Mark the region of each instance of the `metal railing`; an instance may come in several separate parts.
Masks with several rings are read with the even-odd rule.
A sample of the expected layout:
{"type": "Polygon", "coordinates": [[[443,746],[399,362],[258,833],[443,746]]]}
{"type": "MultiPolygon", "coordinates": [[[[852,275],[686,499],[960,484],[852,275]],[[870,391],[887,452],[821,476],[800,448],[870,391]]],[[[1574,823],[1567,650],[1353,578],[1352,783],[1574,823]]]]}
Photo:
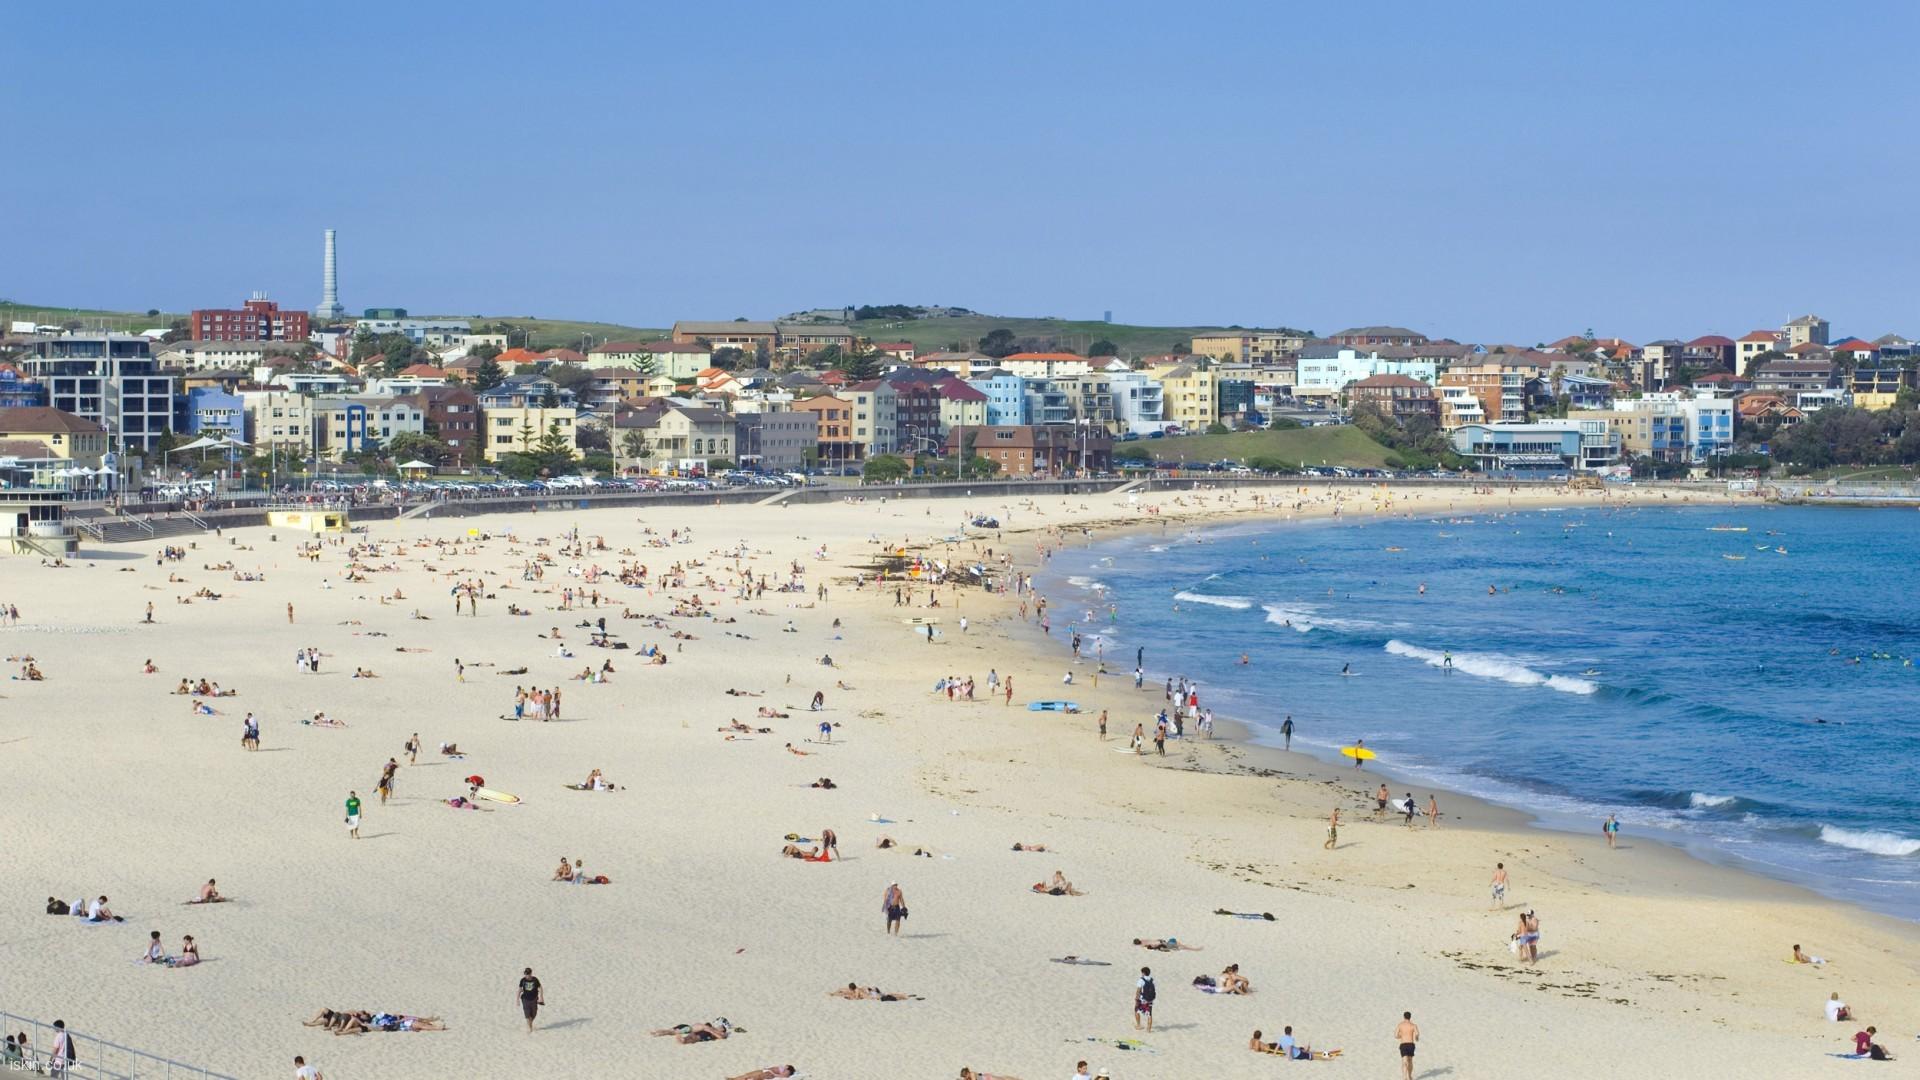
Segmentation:
{"type": "Polygon", "coordinates": [[[176,511],[179,515],[205,531],[213,531],[215,527],[205,519],[184,507],[176,511]]]}
{"type": "Polygon", "coordinates": [[[57,1069],[51,1061],[56,1032],[50,1024],[0,1011],[0,1023],[7,1037],[26,1034],[26,1045],[8,1050],[0,1059],[0,1075],[7,1071],[78,1080],[237,1080],[236,1077],[154,1055],[66,1029],[79,1060],[57,1069]]]}

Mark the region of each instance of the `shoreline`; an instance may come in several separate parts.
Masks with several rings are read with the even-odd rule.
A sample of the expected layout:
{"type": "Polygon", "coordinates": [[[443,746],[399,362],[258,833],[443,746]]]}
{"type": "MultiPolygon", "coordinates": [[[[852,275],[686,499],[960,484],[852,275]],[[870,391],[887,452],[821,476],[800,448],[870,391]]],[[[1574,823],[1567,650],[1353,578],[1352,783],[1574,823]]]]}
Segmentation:
{"type": "MultiPolygon", "coordinates": [[[[1454,789],[1427,779],[1413,779],[1387,765],[1356,771],[1308,750],[1293,752],[1260,740],[1269,733],[1263,724],[1215,712],[1213,739],[1182,739],[1189,745],[1229,744],[1247,761],[1232,767],[1273,773],[1287,782],[1354,784],[1361,774],[1392,780],[1398,786],[1419,786],[1425,792],[1446,796],[1444,817],[1461,822],[1472,820],[1487,831],[1525,836],[1540,833],[1591,838],[1598,825],[1587,831],[1556,822],[1553,814],[1454,789]]],[[[1857,916],[1882,920],[1920,944],[1920,917],[1904,918],[1843,897],[1828,895],[1804,883],[1750,866],[1728,851],[1720,859],[1708,855],[1718,851],[1704,841],[1692,844],[1648,830],[1631,833],[1712,879],[1726,874],[1725,881],[1710,881],[1712,895],[1752,895],[1756,889],[1774,890],[1779,900],[1836,905],[1857,916]]],[[[1263,529],[1336,523],[1328,514],[1276,517],[1272,511],[1251,510],[1244,513],[1174,519],[1190,529],[1224,529],[1251,525],[1263,529]]],[[[1159,528],[1153,523],[1088,524],[1095,534],[1076,543],[1075,550],[1089,550],[1105,542],[1127,539],[1159,528]]],[[[1009,629],[1009,638],[1045,654],[1056,663],[1071,663],[1065,645],[1041,633],[1035,623],[1009,629]]],[[[1594,508],[1594,503],[1575,500],[1509,508],[1519,513],[1594,508]]],[[[1044,569],[1030,561],[1024,568],[1039,580],[1044,569]]],[[[1127,684],[1131,678],[1116,670],[1111,678],[1127,684]]],[[[1154,690],[1157,681],[1149,674],[1145,690],[1154,690]]],[[[1747,503],[1729,499],[1741,509],[1755,508],[1747,503]]],[[[1219,765],[1198,771],[1225,772],[1219,765]]]]}

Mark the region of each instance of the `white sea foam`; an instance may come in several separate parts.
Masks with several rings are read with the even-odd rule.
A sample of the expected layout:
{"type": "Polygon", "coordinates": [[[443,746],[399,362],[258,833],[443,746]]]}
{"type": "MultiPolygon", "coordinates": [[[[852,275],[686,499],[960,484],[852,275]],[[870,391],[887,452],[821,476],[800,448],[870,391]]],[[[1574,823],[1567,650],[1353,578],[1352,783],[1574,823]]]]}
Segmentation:
{"type": "Polygon", "coordinates": [[[1695,792],[1690,794],[1690,807],[1697,809],[1706,809],[1722,807],[1732,803],[1736,800],[1736,796],[1706,794],[1695,792]]]}
{"type": "MultiPolygon", "coordinates": [[[[1598,684],[1585,679],[1558,675],[1547,675],[1532,669],[1512,658],[1496,654],[1457,653],[1452,656],[1452,669],[1466,674],[1493,679],[1521,686],[1544,686],[1557,691],[1587,696],[1598,691],[1598,684]]],[[[1436,668],[1445,667],[1445,653],[1416,646],[1395,639],[1388,641],[1384,648],[1389,654],[1416,659],[1436,668]]]]}
{"type": "Polygon", "coordinates": [[[1307,604],[1295,605],[1263,605],[1263,609],[1267,614],[1266,622],[1276,625],[1288,626],[1303,634],[1319,629],[1341,632],[1356,632],[1382,629],[1382,624],[1370,620],[1342,618],[1322,615],[1316,605],[1307,604]]]}
{"type": "Polygon", "coordinates": [[[1103,590],[1108,587],[1097,579],[1081,576],[1070,576],[1067,580],[1068,584],[1077,588],[1096,590],[1103,590]]]}
{"type": "Polygon", "coordinates": [[[1175,594],[1174,599],[1185,602],[1212,605],[1237,610],[1246,610],[1252,606],[1252,602],[1246,598],[1235,596],[1214,596],[1183,591],[1175,594]]]}
{"type": "Polygon", "coordinates": [[[1819,839],[1828,844],[1881,855],[1894,856],[1909,856],[1920,852],[1920,840],[1890,833],[1870,830],[1851,830],[1822,824],[1819,839]]]}
{"type": "Polygon", "coordinates": [[[1147,548],[1146,551],[1154,553],[1165,552],[1168,548],[1164,545],[1155,545],[1147,548]]]}

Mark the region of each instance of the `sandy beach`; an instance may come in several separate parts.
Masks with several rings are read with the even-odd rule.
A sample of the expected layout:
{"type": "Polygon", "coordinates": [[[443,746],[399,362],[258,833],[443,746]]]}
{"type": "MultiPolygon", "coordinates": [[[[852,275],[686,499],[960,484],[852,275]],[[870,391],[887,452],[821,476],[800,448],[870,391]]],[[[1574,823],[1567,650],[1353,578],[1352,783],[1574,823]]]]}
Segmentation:
{"type": "Polygon", "coordinates": [[[195,539],[179,560],[160,561],[162,542],[95,548],[69,568],[0,562],[0,600],[21,613],[0,635],[11,675],[31,658],[45,680],[0,684],[0,734],[12,775],[0,958],[10,975],[1,1008],[101,1037],[237,1076],[290,1075],[298,1053],[334,1079],[546,1075],[723,1078],[790,1062],[806,1077],[1069,1077],[1080,1059],[1120,1080],[1258,1075],[1287,1064],[1248,1050],[1253,1030],[1341,1053],[1330,1074],[1398,1076],[1395,1024],[1410,1010],[1422,1031],[1414,1074],[1425,1078],[1818,1076],[1855,1067],[1834,1057],[1867,1022],[1895,1054],[1919,1060],[1914,927],[1628,836],[1611,852],[1600,838],[1530,829],[1520,813],[1449,795],[1441,829],[1375,820],[1366,776],[1217,734],[1142,756],[1116,751],[1163,706],[1161,686],[1077,665],[1020,612],[1024,597],[940,584],[872,580],[879,559],[900,549],[948,562],[1035,567],[1046,549],[1120,529],[1324,515],[1425,515],[1663,497],[1656,493],[1357,488],[1019,499],[867,500],[803,506],[649,508],[380,522],[302,556],[308,537],[258,528],[195,539]],[[336,1036],[301,1024],[326,1007],[440,1017],[447,1031],[336,1036]],[[107,896],[123,924],[42,915],[47,899],[107,896]],[[205,959],[188,969],[137,964],[154,929],[172,953],[190,933],[205,959]],[[560,690],[560,720],[513,719],[516,686],[560,690]],[[687,1046],[649,1031],[724,1018],[734,1030],[726,1040],[687,1046]],[[1507,948],[1520,911],[1542,920],[1539,963],[1525,966],[1507,948]],[[1154,1032],[1136,1032],[1131,1003],[1142,964],[1157,980],[1154,1032]],[[1201,993],[1191,984],[1234,963],[1253,984],[1246,996],[1201,993]],[[514,986],[530,965],[547,998],[529,1035],[514,986]],[[781,857],[790,833],[804,850],[832,828],[842,857],[825,863],[781,857]],[[522,801],[454,808],[471,774],[522,801]],[[897,937],[885,933],[880,902],[897,882],[910,913],[897,937]],[[889,1002],[829,997],[848,982],[925,999],[889,1002]],[[578,886],[552,880],[563,856],[609,884],[578,886]],[[975,702],[932,690],[947,675],[975,679],[975,702]],[[1835,991],[1861,1022],[1827,1023],[1821,1005],[1835,991]],[[1027,712],[1026,702],[1072,696],[1082,713],[1027,712]],[[172,692],[204,677],[238,693],[217,698],[172,692]],[[1495,862],[1512,875],[1504,910],[1489,902],[1495,862]],[[1149,952],[1132,939],[1176,938],[1200,951],[1149,952]],[[184,905],[210,877],[231,903],[184,905]],[[365,804],[357,840],[343,823],[349,790],[365,804]],[[1034,893],[1057,870],[1084,896],[1034,893]],[[399,761],[392,799],[375,794],[388,758],[399,761]],[[571,791],[596,768],[619,790],[571,791]],[[248,712],[261,723],[259,751],[240,745],[248,712]],[[998,516],[1000,531],[962,530],[976,512],[998,516]],[[477,612],[457,604],[457,587],[479,581],[477,612]],[[988,689],[989,673],[1015,681],[1010,703],[988,689]],[[1337,848],[1322,847],[1333,808],[1343,813],[1337,848]],[[589,644],[599,618],[624,650],[589,644]],[[1787,964],[1794,942],[1831,963],[1787,964]],[[302,649],[320,650],[318,672],[295,666],[302,649]],[[612,663],[604,683],[574,678],[612,663]]]}

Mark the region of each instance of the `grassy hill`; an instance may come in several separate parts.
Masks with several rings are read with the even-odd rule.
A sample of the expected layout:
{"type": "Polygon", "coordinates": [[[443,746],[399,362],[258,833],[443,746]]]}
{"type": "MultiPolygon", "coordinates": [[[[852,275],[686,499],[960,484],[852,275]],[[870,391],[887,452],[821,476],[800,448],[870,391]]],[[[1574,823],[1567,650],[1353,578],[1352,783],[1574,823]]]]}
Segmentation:
{"type": "Polygon", "coordinates": [[[544,319],[526,317],[479,315],[437,315],[430,318],[469,318],[475,327],[503,322],[529,332],[529,348],[537,350],[564,347],[584,352],[583,339],[590,337],[589,347],[611,341],[651,341],[665,339],[670,333],[669,329],[636,327],[609,322],[544,319]]]}
{"type": "Polygon", "coordinates": [[[101,309],[65,307],[24,303],[0,298],[0,330],[4,330],[12,321],[31,321],[43,324],[58,325],[71,321],[79,321],[84,329],[133,333],[152,328],[166,328],[173,320],[186,318],[186,313],[162,313],[151,315],[141,312],[114,311],[101,309]]]}
{"type": "Polygon", "coordinates": [[[992,329],[1005,328],[1021,339],[1050,339],[1058,346],[1082,353],[1095,342],[1105,339],[1115,343],[1123,357],[1166,354],[1177,344],[1185,347],[1194,333],[1222,329],[1218,327],[1159,327],[1044,318],[968,315],[904,320],[861,320],[852,324],[858,333],[874,341],[911,341],[919,351],[945,350],[951,347],[970,351],[992,329]]]}
{"type": "Polygon", "coordinates": [[[1291,464],[1296,467],[1326,465],[1353,468],[1387,468],[1392,451],[1352,426],[1332,426],[1282,430],[1255,431],[1218,435],[1191,435],[1124,443],[1115,450],[1144,449],[1161,463],[1232,461],[1240,462],[1263,457],[1291,464]]]}

